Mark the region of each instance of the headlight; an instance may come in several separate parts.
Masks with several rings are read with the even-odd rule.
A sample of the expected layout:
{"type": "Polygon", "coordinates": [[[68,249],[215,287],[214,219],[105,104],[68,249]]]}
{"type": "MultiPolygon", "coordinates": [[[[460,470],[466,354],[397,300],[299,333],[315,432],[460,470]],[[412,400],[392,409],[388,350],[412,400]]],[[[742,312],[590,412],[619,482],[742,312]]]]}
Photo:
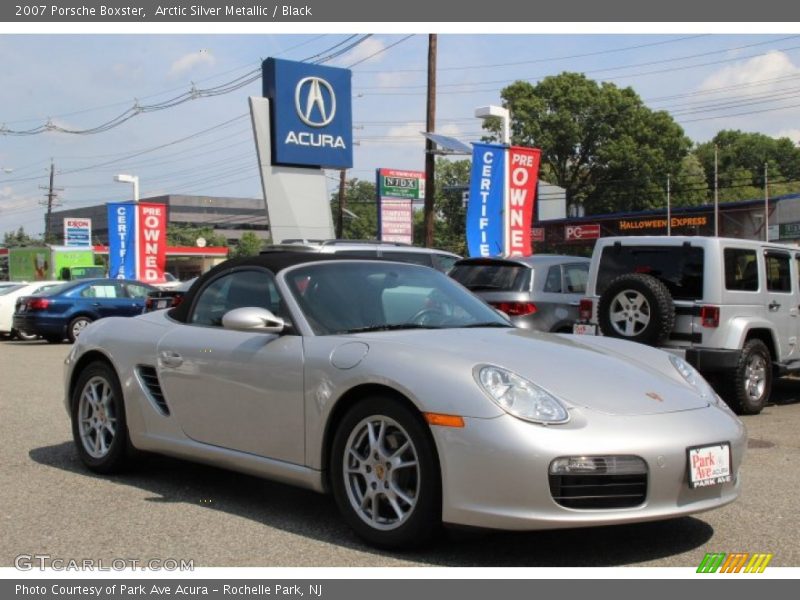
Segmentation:
{"type": "Polygon", "coordinates": [[[521,419],[538,423],[564,423],[570,418],[566,409],[559,400],[542,388],[522,377],[512,372],[502,368],[493,366],[484,366],[476,368],[476,378],[480,385],[493,401],[505,411],[510,414],[521,419]]]}
{"type": "Polygon", "coordinates": [[[680,374],[698,393],[702,397],[718,405],[723,404],[716,393],[710,385],[700,374],[696,369],[683,359],[675,355],[670,354],[669,359],[673,366],[680,374]]]}

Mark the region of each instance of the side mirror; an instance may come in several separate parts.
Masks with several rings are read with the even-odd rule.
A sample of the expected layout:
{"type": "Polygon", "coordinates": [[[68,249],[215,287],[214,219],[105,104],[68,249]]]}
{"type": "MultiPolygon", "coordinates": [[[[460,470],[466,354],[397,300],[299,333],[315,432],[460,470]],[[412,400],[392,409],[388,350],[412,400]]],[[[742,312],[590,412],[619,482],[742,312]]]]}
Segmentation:
{"type": "Polygon", "coordinates": [[[268,310],[257,307],[243,307],[229,311],[222,316],[222,323],[224,328],[239,331],[249,331],[280,334],[286,329],[286,324],[282,318],[276,316],[268,310]]]}

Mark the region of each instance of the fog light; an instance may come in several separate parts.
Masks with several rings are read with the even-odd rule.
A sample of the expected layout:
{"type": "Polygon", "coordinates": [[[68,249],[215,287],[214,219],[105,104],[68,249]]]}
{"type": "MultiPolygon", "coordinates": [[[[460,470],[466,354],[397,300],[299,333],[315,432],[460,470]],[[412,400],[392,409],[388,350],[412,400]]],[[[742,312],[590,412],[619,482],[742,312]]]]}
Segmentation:
{"type": "Polygon", "coordinates": [[[551,475],[580,474],[613,475],[642,474],[647,472],[647,466],[643,459],[633,456],[575,456],[571,457],[560,457],[551,462],[549,470],[551,475]]]}

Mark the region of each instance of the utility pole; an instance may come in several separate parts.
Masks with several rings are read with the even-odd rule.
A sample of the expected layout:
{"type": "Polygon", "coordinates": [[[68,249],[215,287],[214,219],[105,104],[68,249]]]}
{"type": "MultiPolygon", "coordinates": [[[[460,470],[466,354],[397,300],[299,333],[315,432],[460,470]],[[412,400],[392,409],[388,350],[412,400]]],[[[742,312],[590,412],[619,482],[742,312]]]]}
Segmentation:
{"type": "Polygon", "coordinates": [[[344,239],[344,220],[346,196],[345,192],[346,184],[346,169],[340,169],[340,184],[338,196],[338,219],[336,231],[336,239],[344,239]]]}
{"type": "Polygon", "coordinates": [[[54,188],[54,163],[52,159],[51,160],[49,182],[49,187],[39,186],[41,190],[46,188],[49,192],[45,195],[47,199],[46,206],[47,207],[46,214],[45,232],[44,239],[44,243],[51,243],[52,241],[51,215],[54,202],[57,197],[57,191],[63,191],[64,188],[54,188]]]}
{"type": "Polygon", "coordinates": [[[714,236],[719,238],[719,207],[718,184],[718,145],[715,143],[714,150],[714,212],[715,216],[714,225],[714,236]]]}
{"type": "Polygon", "coordinates": [[[765,212],[764,217],[765,241],[769,242],[769,198],[768,175],[768,164],[766,161],[764,164],[764,189],[765,193],[764,202],[764,210],[765,212]]]}
{"type": "MultiPolygon", "coordinates": [[[[424,234],[425,238],[424,245],[431,248],[434,243],[434,232],[435,164],[434,144],[431,140],[426,138],[425,155],[425,184],[426,182],[424,205],[424,234]]],[[[436,90],[436,68],[437,46],[437,34],[429,34],[427,91],[426,132],[431,133],[435,132],[436,90]]]]}
{"type": "Polygon", "coordinates": [[[671,236],[671,186],[670,175],[668,173],[666,183],[666,191],[667,213],[667,236],[671,236]]]}

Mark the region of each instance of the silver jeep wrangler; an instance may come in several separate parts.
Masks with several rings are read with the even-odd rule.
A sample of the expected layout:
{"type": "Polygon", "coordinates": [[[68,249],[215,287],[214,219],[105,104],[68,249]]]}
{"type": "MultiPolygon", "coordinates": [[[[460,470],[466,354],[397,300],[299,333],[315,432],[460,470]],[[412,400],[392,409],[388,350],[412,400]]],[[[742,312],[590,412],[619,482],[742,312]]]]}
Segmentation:
{"type": "Polygon", "coordinates": [[[800,351],[798,344],[800,293],[800,248],[778,244],[737,239],[681,236],[604,237],[598,240],[591,260],[586,298],[580,302],[580,320],[574,327],[575,333],[607,335],[655,346],[685,356],[715,388],[723,399],[739,414],[758,414],[769,398],[773,377],[800,369],[800,351]]]}

